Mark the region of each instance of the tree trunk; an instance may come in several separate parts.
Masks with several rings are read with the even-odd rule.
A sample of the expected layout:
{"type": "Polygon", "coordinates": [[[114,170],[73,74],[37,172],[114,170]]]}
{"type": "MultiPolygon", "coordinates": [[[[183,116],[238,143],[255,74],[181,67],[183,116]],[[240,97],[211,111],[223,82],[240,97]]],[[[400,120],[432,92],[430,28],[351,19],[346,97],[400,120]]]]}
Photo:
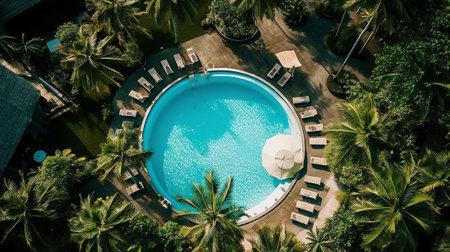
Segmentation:
{"type": "Polygon", "coordinates": [[[336,78],[342,70],[358,44],[362,37],[365,32],[366,32],[370,25],[373,19],[373,15],[363,30],[358,37],[350,51],[344,61],[341,65],[339,69],[335,75],[333,76],[333,80],[336,79],[336,78]]]}
{"type": "Polygon", "coordinates": [[[132,169],[127,167],[127,170],[129,174],[130,174],[133,181],[137,186],[139,188],[141,188],[139,184],[139,182],[136,177],[131,170],[132,169]]]}
{"type": "Polygon", "coordinates": [[[347,12],[347,10],[346,8],[341,18],[338,28],[336,32],[335,37],[337,37],[340,31],[344,20],[347,12]]]}
{"type": "Polygon", "coordinates": [[[376,30],[379,28],[375,25],[374,29],[373,29],[365,43],[364,43],[362,47],[358,53],[358,55],[360,55],[365,47],[366,47],[368,43],[376,32],[376,30]]]}
{"type": "Polygon", "coordinates": [[[174,32],[174,43],[177,44],[178,42],[178,30],[177,23],[174,17],[172,15],[171,17],[171,21],[173,26],[174,32]]]}

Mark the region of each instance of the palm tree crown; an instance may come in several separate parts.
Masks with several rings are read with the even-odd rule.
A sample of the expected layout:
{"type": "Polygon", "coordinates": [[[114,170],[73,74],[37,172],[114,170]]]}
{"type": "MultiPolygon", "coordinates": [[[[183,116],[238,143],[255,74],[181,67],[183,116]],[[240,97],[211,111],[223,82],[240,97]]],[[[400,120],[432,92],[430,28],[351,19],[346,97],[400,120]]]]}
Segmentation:
{"type": "Polygon", "coordinates": [[[40,191],[40,194],[36,193],[36,177],[34,176],[27,181],[21,172],[21,180],[19,186],[13,181],[4,179],[4,190],[0,198],[0,221],[5,229],[2,239],[2,243],[8,238],[13,231],[18,232],[19,228],[23,232],[23,236],[28,247],[33,248],[35,244],[33,240],[37,237],[43,244],[45,242],[42,237],[43,233],[38,228],[43,226],[35,223],[44,220],[54,220],[62,216],[55,210],[59,203],[67,198],[67,194],[60,192],[54,187],[52,183],[48,183],[44,190],[40,191]]]}
{"type": "Polygon", "coordinates": [[[174,217],[184,217],[196,225],[184,229],[185,234],[190,236],[197,244],[199,249],[210,251],[234,251],[233,249],[239,248],[243,237],[242,230],[236,224],[240,217],[245,215],[242,207],[237,207],[231,203],[232,182],[232,178],[229,177],[224,187],[219,191],[219,184],[212,170],[206,174],[203,185],[193,184],[193,194],[191,199],[176,195],[179,202],[191,208],[195,208],[195,211],[177,211],[174,217]]]}
{"type": "Polygon", "coordinates": [[[306,239],[307,238],[309,241],[308,246],[308,250],[311,252],[324,252],[333,251],[333,247],[334,241],[330,239],[328,234],[322,229],[317,229],[317,227],[314,231],[313,229],[308,230],[306,239]]]}
{"type": "Polygon", "coordinates": [[[78,243],[80,250],[89,251],[93,250],[100,251],[124,251],[120,249],[126,248],[124,236],[125,231],[128,224],[137,214],[132,205],[121,200],[116,194],[111,197],[101,198],[93,201],[90,194],[86,199],[81,199],[81,207],[77,214],[69,220],[69,224],[71,232],[71,238],[78,243]]]}
{"type": "Polygon", "coordinates": [[[356,104],[356,101],[342,104],[342,110],[339,112],[343,121],[337,124],[331,125],[326,128],[324,132],[332,137],[332,139],[338,142],[340,147],[338,164],[343,160],[347,160],[356,158],[360,160],[365,158],[371,165],[376,155],[375,153],[379,146],[387,141],[385,135],[382,130],[382,121],[380,119],[371,94],[369,94],[362,104],[356,104]]]}
{"type": "Polygon", "coordinates": [[[257,241],[251,240],[252,247],[252,251],[257,252],[264,252],[268,251],[275,252],[299,252],[306,251],[306,246],[300,241],[296,237],[294,233],[288,232],[280,225],[273,228],[263,225],[258,231],[259,240],[257,241]]]}
{"type": "Polygon", "coordinates": [[[370,232],[366,233],[363,238],[365,244],[372,244],[379,247],[386,247],[390,245],[398,246],[398,251],[401,251],[408,245],[414,252],[415,244],[411,230],[415,230],[415,226],[420,227],[427,231],[431,229],[429,217],[431,211],[438,211],[433,205],[433,198],[429,195],[420,191],[418,182],[414,178],[416,173],[410,166],[397,167],[393,168],[386,161],[383,166],[376,169],[371,169],[373,178],[373,182],[367,186],[363,186],[359,190],[358,196],[352,206],[353,211],[366,217],[362,222],[369,224],[370,232]]]}
{"type": "Polygon", "coordinates": [[[261,20],[265,17],[270,18],[268,19],[273,19],[275,15],[275,11],[274,11],[278,4],[278,1],[270,0],[237,0],[233,2],[233,4],[243,11],[250,11],[254,17],[260,20],[261,20]]]}
{"type": "Polygon", "coordinates": [[[135,35],[140,33],[143,34],[149,38],[151,38],[151,34],[139,22],[136,16],[139,14],[139,10],[135,5],[142,0],[86,0],[87,9],[96,10],[92,17],[96,24],[97,31],[104,30],[109,36],[117,36],[119,43],[123,46],[128,42],[136,43],[135,35]]]}
{"type": "Polygon", "coordinates": [[[89,37],[82,36],[74,45],[75,46],[64,53],[66,58],[61,61],[63,68],[68,69],[73,69],[71,80],[74,86],[82,86],[85,91],[102,94],[103,93],[109,93],[109,89],[108,85],[114,84],[119,87],[121,86],[117,80],[123,80],[124,76],[118,71],[113,68],[117,64],[124,64],[128,60],[120,55],[122,55],[119,49],[112,46],[108,46],[108,42],[111,40],[110,36],[97,42],[96,34],[94,34],[89,37]]]}
{"type": "Polygon", "coordinates": [[[106,143],[102,144],[101,151],[97,159],[98,165],[94,172],[103,172],[99,179],[102,181],[108,178],[111,179],[114,174],[119,180],[126,171],[132,174],[130,170],[131,166],[138,168],[143,167],[146,161],[150,158],[153,152],[141,150],[137,148],[139,130],[124,128],[124,131],[118,135],[111,133],[108,135],[106,143]]]}
{"type": "Polygon", "coordinates": [[[17,50],[22,57],[27,61],[28,61],[33,57],[38,56],[42,56],[44,53],[44,47],[43,40],[40,38],[34,38],[30,40],[27,40],[25,34],[22,34],[21,41],[17,45],[17,50]]]}

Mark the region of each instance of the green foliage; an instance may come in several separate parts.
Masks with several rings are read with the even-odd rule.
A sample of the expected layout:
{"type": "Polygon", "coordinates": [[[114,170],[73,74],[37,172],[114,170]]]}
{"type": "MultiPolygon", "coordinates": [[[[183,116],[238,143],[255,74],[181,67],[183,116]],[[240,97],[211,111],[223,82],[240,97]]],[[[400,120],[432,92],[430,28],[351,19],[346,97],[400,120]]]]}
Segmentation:
{"type": "Polygon", "coordinates": [[[142,62],[144,58],[144,53],[137,48],[137,46],[131,43],[127,43],[125,46],[125,51],[124,53],[127,60],[126,66],[132,68],[139,67],[142,62]]]}
{"type": "Polygon", "coordinates": [[[111,106],[111,104],[104,103],[106,104],[102,104],[102,119],[105,121],[109,121],[112,117],[114,114],[114,112],[111,106]]]}
{"type": "Polygon", "coordinates": [[[183,235],[181,229],[182,231],[182,226],[174,222],[169,221],[161,228],[159,232],[160,236],[160,242],[164,251],[170,251],[177,252],[190,251],[192,250],[189,245],[188,238],[183,235]]]}
{"type": "Polygon", "coordinates": [[[232,180],[230,176],[225,185],[219,189],[219,184],[212,170],[206,174],[203,185],[199,185],[193,182],[193,194],[191,199],[187,199],[181,196],[176,195],[179,202],[197,210],[191,212],[187,210],[183,211],[176,211],[174,217],[181,217],[186,219],[194,224],[193,226],[185,226],[183,230],[184,234],[190,236],[197,246],[197,249],[209,251],[243,251],[242,247],[240,243],[243,238],[242,230],[236,224],[240,217],[245,215],[242,207],[238,207],[232,204],[231,200],[232,180]]]}
{"type": "Polygon", "coordinates": [[[257,231],[259,238],[258,240],[249,240],[252,245],[252,251],[257,252],[267,251],[276,252],[299,252],[306,251],[306,245],[302,242],[297,239],[294,233],[288,232],[285,228],[280,225],[272,228],[266,225],[264,225],[257,231]]]}
{"type": "Polygon", "coordinates": [[[348,54],[355,42],[359,35],[359,33],[356,28],[357,27],[351,26],[347,26],[349,27],[343,27],[337,37],[334,36],[336,32],[335,30],[332,30],[329,34],[326,40],[328,46],[331,51],[336,54],[344,56],[348,54]]]}
{"type": "Polygon", "coordinates": [[[111,38],[108,37],[98,41],[95,33],[89,37],[81,37],[74,45],[74,47],[62,53],[66,56],[61,62],[63,69],[73,69],[71,77],[72,84],[76,87],[80,86],[88,93],[102,94],[110,92],[109,85],[121,86],[117,80],[123,80],[124,77],[118,70],[114,69],[117,65],[126,63],[127,59],[122,57],[122,53],[118,48],[108,45],[111,38]]]}
{"type": "Polygon", "coordinates": [[[84,164],[85,166],[84,158],[78,158],[72,153],[70,149],[67,149],[62,151],[58,150],[55,151],[55,155],[47,157],[39,168],[36,172],[36,180],[37,188],[38,192],[42,192],[50,184],[55,187],[60,191],[69,192],[72,188],[75,182],[84,175],[90,173],[89,169],[84,170],[84,164]]]}
{"type": "Polygon", "coordinates": [[[328,233],[330,239],[334,241],[335,250],[351,252],[358,252],[364,250],[361,248],[363,231],[360,225],[356,216],[352,212],[341,207],[334,213],[333,217],[327,219],[324,227],[323,228],[323,232],[328,233]]]}
{"type": "Polygon", "coordinates": [[[148,217],[140,213],[139,215],[130,220],[126,233],[127,238],[128,236],[128,241],[133,244],[127,251],[153,251],[151,250],[157,251],[155,249],[160,242],[159,232],[158,228],[158,224],[156,220],[148,217]]]}
{"type": "Polygon", "coordinates": [[[11,36],[4,34],[0,34],[0,54],[1,58],[5,59],[6,61],[11,62],[15,59],[17,58],[17,54],[16,50],[14,46],[15,38],[11,36]]]}
{"type": "Polygon", "coordinates": [[[103,30],[108,35],[118,39],[119,44],[123,46],[128,43],[133,43],[137,45],[136,39],[136,35],[139,34],[145,35],[147,38],[151,38],[151,35],[147,29],[140,24],[137,15],[141,14],[137,6],[142,0],[116,0],[112,1],[96,0],[87,0],[86,5],[87,9],[95,12],[92,16],[97,31],[103,30]]]}
{"type": "Polygon", "coordinates": [[[240,11],[236,6],[232,5],[226,0],[213,0],[211,3],[211,10],[214,15],[215,19],[215,24],[217,28],[221,33],[230,38],[239,40],[248,38],[254,34],[257,30],[254,20],[250,14],[251,13],[240,11]]]}
{"type": "Polygon", "coordinates": [[[432,213],[437,211],[433,204],[433,198],[428,194],[419,191],[419,184],[416,178],[417,174],[412,167],[405,165],[396,167],[384,161],[379,167],[371,170],[372,178],[373,183],[360,187],[358,191],[359,194],[352,206],[352,210],[359,216],[361,216],[361,223],[366,223],[364,229],[368,231],[363,235],[364,245],[371,245],[382,249],[389,248],[399,251],[406,249],[415,250],[415,237],[420,230],[430,231],[432,229],[431,222],[432,213]]]}
{"type": "Polygon", "coordinates": [[[26,180],[25,176],[21,173],[21,180],[19,185],[8,179],[4,179],[4,188],[0,198],[0,228],[3,232],[1,243],[8,239],[18,238],[24,240],[26,246],[31,249],[35,249],[36,245],[47,245],[47,241],[43,238],[50,230],[43,230],[49,227],[49,221],[62,217],[63,213],[58,210],[63,202],[67,199],[68,195],[60,191],[49,181],[45,188],[39,192],[36,190],[37,184],[37,179],[34,175],[26,180]],[[42,225],[42,221],[47,222],[47,225],[42,225]]]}
{"type": "Polygon", "coordinates": [[[30,65],[30,62],[31,58],[43,57],[45,48],[43,39],[38,37],[28,40],[27,39],[24,33],[23,33],[21,37],[21,40],[16,45],[16,49],[19,54],[23,60],[23,61],[29,65],[30,65]]]}
{"type": "Polygon", "coordinates": [[[237,0],[233,2],[233,5],[238,7],[241,12],[247,12],[247,11],[251,12],[252,16],[262,21],[265,17],[270,19],[273,20],[275,16],[275,10],[277,6],[278,2],[279,1],[271,0],[237,0]]]}
{"type": "Polygon", "coordinates": [[[335,250],[334,247],[334,242],[330,237],[328,232],[324,229],[317,229],[317,227],[314,231],[311,227],[307,232],[307,236],[306,239],[309,240],[308,247],[308,251],[313,252],[330,252],[335,250]]]}
{"type": "Polygon", "coordinates": [[[69,224],[71,232],[71,239],[78,244],[80,251],[89,251],[93,250],[100,251],[124,251],[128,246],[128,241],[124,238],[125,231],[129,224],[136,216],[136,212],[131,204],[123,201],[116,194],[110,197],[100,198],[94,201],[90,195],[86,198],[81,200],[81,207],[74,217],[69,220],[69,224]]]}
{"type": "Polygon", "coordinates": [[[327,79],[327,86],[331,93],[337,96],[345,96],[349,88],[350,90],[352,86],[357,85],[358,85],[358,78],[352,73],[344,70],[343,69],[335,79],[331,74],[327,79]]]}
{"type": "Polygon", "coordinates": [[[285,21],[288,25],[298,25],[302,24],[307,15],[308,11],[306,4],[304,0],[282,0],[281,3],[281,11],[282,9],[284,15],[283,17],[285,21]]]}
{"type": "Polygon", "coordinates": [[[76,24],[72,22],[67,22],[57,28],[57,30],[55,34],[55,37],[59,39],[64,45],[64,46],[69,48],[73,46],[71,45],[76,42],[78,40],[79,36],[79,26],[76,24]]]}

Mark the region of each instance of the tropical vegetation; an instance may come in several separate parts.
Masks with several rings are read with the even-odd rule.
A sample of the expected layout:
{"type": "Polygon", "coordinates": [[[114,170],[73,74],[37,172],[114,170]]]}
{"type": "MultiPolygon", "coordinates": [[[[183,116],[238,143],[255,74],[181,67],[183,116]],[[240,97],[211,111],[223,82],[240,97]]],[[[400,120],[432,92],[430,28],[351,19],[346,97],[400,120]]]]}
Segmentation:
{"type": "Polygon", "coordinates": [[[305,20],[308,10],[306,4],[304,0],[284,0],[280,2],[280,8],[283,12],[284,16],[283,17],[286,23],[290,25],[301,25],[305,20]]]}
{"type": "Polygon", "coordinates": [[[306,251],[306,245],[297,239],[295,234],[291,232],[286,231],[285,227],[280,225],[272,228],[266,225],[262,225],[258,231],[258,240],[251,240],[252,247],[252,251],[257,252],[271,251],[272,252],[299,252],[306,251]]]}
{"type": "Polygon", "coordinates": [[[238,251],[242,250],[240,242],[243,238],[243,232],[236,224],[240,217],[245,215],[243,207],[235,206],[231,201],[232,183],[232,179],[230,176],[225,184],[221,187],[213,171],[208,171],[204,178],[204,183],[200,185],[193,182],[193,193],[190,199],[177,195],[177,200],[182,204],[194,210],[177,211],[174,216],[178,218],[183,218],[191,222],[194,225],[184,227],[183,233],[190,237],[197,245],[197,249],[208,251],[238,251]]]}

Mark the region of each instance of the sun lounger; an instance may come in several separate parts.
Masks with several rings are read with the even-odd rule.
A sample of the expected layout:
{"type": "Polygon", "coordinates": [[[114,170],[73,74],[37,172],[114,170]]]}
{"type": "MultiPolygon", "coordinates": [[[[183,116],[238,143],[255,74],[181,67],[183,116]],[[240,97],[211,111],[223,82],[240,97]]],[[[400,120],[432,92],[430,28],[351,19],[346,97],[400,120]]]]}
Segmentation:
{"type": "Polygon", "coordinates": [[[284,87],[284,86],[290,79],[292,75],[288,72],[286,72],[280,79],[280,80],[276,83],[282,87],[284,87]]]}
{"type": "Polygon", "coordinates": [[[119,115],[129,117],[136,117],[137,115],[137,110],[136,110],[120,109],[119,114],[119,115]]]}
{"type": "Polygon", "coordinates": [[[315,165],[327,166],[327,163],[325,158],[317,157],[311,157],[311,163],[315,165]]]}
{"type": "Polygon", "coordinates": [[[142,182],[139,182],[140,187],[136,184],[134,184],[126,188],[126,191],[128,195],[130,195],[143,189],[144,189],[144,186],[142,182]]]}
{"type": "Polygon", "coordinates": [[[143,77],[142,77],[138,79],[138,83],[142,86],[150,93],[152,91],[150,90],[154,88],[154,87],[148,80],[143,77]]]}
{"type": "Polygon", "coordinates": [[[122,124],[122,128],[127,127],[129,129],[133,128],[134,126],[134,122],[130,121],[124,121],[122,124]]]}
{"type": "Polygon", "coordinates": [[[121,134],[122,132],[123,134],[123,129],[119,128],[118,128],[116,129],[115,130],[115,135],[117,136],[121,134]]]}
{"type": "Polygon", "coordinates": [[[135,90],[131,90],[129,94],[129,96],[143,103],[144,103],[145,99],[149,96],[145,96],[140,93],[136,92],[135,90]]]}
{"type": "Polygon", "coordinates": [[[305,225],[308,225],[309,221],[310,218],[306,216],[302,215],[298,213],[292,212],[291,215],[290,219],[294,221],[298,222],[305,225]]]}
{"type": "Polygon", "coordinates": [[[162,78],[154,68],[152,68],[148,70],[149,73],[156,83],[158,83],[163,80],[162,78]]]}
{"type": "MultiPolygon", "coordinates": [[[[124,171],[126,172],[123,175],[123,179],[126,180],[130,179],[132,177],[128,171],[124,171]]],[[[137,170],[133,168],[130,169],[134,176],[138,176],[138,174],[139,174],[137,170]]]]}
{"type": "Polygon", "coordinates": [[[185,62],[183,57],[182,59],[182,56],[178,53],[176,54],[174,54],[173,57],[177,65],[178,69],[182,69],[185,68],[185,62]]]}
{"type": "Polygon", "coordinates": [[[304,188],[301,188],[300,195],[306,197],[311,198],[315,200],[316,199],[318,194],[316,194],[318,193],[304,188]]]}
{"type": "Polygon", "coordinates": [[[310,97],[308,96],[302,96],[300,97],[293,97],[292,100],[294,104],[296,104],[309,103],[310,101],[310,97]]]}
{"type": "Polygon", "coordinates": [[[192,47],[186,49],[188,55],[191,62],[194,63],[198,62],[198,58],[192,47]]]}
{"type": "Polygon", "coordinates": [[[296,208],[309,212],[313,213],[315,209],[314,210],[314,205],[306,202],[301,201],[297,201],[296,206],[296,208]]]}
{"type": "Polygon", "coordinates": [[[301,112],[300,113],[301,118],[304,119],[311,118],[317,115],[317,111],[314,107],[310,106],[311,107],[307,107],[305,111],[301,112]]]}
{"type": "Polygon", "coordinates": [[[164,198],[160,200],[161,205],[165,208],[167,209],[169,208],[171,204],[167,199],[164,198]]]}
{"type": "Polygon", "coordinates": [[[307,183],[318,185],[322,184],[321,183],[321,179],[320,177],[310,176],[307,175],[307,177],[306,175],[304,181],[307,183]]]}
{"type": "Polygon", "coordinates": [[[281,65],[277,63],[276,63],[271,70],[267,73],[267,77],[269,77],[271,79],[280,71],[281,67],[281,65]]]}
{"type": "Polygon", "coordinates": [[[161,61],[160,62],[163,68],[167,75],[168,76],[174,73],[167,59],[165,59],[161,61]]]}
{"type": "Polygon", "coordinates": [[[314,137],[309,139],[310,145],[326,145],[327,143],[327,138],[325,137],[314,137]]]}
{"type": "Polygon", "coordinates": [[[319,132],[323,130],[323,124],[313,124],[311,125],[306,125],[305,128],[306,132],[319,132]]]}

